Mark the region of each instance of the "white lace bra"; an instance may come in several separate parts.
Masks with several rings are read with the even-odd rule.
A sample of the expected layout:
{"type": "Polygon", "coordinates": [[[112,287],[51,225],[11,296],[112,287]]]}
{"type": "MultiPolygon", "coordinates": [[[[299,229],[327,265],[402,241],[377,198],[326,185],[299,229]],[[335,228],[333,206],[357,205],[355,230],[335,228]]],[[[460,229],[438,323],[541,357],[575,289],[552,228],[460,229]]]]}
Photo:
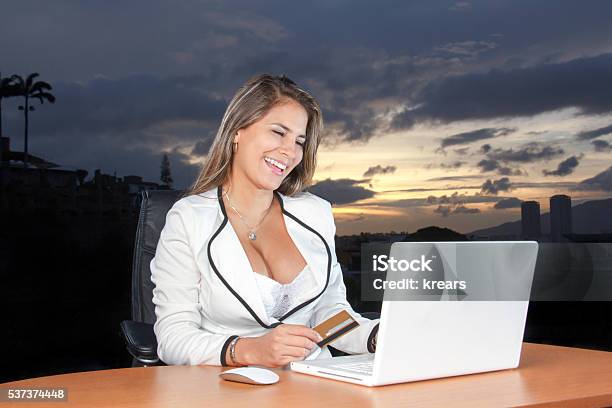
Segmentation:
{"type": "Polygon", "coordinates": [[[304,269],[295,277],[293,281],[287,284],[282,284],[260,273],[253,272],[256,276],[256,281],[263,300],[264,305],[268,316],[278,319],[290,310],[297,305],[295,301],[299,293],[303,291],[307,288],[316,285],[315,277],[307,264],[304,269]]]}

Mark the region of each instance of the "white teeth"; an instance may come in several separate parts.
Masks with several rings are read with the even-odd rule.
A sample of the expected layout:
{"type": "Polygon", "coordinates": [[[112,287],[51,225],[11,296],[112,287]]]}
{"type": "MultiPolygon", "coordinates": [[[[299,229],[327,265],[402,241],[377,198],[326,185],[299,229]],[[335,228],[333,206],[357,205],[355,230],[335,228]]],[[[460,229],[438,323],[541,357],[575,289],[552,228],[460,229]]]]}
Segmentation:
{"type": "Polygon", "coordinates": [[[282,170],[286,169],[286,165],[282,163],[268,157],[264,157],[264,160],[272,164],[278,168],[282,170]]]}

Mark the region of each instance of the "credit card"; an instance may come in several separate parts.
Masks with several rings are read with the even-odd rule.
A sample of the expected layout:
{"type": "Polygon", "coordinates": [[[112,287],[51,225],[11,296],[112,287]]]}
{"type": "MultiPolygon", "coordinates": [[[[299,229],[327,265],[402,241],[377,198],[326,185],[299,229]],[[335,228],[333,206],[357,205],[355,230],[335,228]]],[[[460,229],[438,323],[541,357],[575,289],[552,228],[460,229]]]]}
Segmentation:
{"type": "Polygon", "coordinates": [[[331,342],[346,334],[360,325],[346,310],[343,310],[318,325],[313,328],[322,338],[322,340],[316,344],[320,347],[322,347],[331,342]]]}

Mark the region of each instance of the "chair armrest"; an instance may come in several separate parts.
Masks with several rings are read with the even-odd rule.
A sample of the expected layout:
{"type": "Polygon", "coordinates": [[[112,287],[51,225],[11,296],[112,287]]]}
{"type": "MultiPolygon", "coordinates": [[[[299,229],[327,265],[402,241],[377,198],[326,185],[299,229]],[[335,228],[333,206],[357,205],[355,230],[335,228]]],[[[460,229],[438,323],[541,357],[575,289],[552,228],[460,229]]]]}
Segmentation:
{"type": "Polygon", "coordinates": [[[367,318],[371,320],[379,319],[380,317],[380,312],[363,312],[359,314],[365,318],[367,318]]]}
{"type": "Polygon", "coordinates": [[[150,365],[158,363],[160,361],[157,355],[157,340],[154,333],[152,324],[127,320],[121,322],[120,327],[128,350],[131,355],[140,362],[146,365],[150,365]]]}

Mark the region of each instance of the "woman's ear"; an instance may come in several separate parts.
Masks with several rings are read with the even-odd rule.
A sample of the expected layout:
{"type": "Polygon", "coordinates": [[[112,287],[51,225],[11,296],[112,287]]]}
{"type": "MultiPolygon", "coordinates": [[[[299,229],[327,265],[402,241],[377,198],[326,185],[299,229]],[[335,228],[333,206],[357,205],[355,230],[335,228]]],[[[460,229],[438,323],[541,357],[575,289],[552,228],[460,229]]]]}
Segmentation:
{"type": "Polygon", "coordinates": [[[235,135],[233,141],[233,143],[238,143],[240,138],[241,132],[241,130],[238,130],[235,135]]]}

